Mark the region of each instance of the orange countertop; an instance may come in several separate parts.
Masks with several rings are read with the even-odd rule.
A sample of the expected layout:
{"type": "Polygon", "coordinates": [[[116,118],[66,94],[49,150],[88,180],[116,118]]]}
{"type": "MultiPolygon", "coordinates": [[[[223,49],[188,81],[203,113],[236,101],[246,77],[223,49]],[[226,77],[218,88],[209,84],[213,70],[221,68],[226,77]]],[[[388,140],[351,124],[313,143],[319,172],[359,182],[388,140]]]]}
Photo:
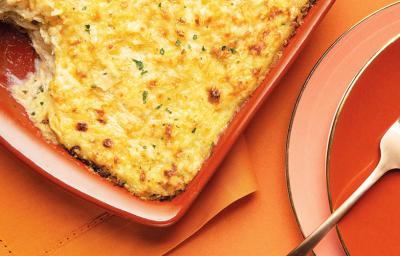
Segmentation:
{"type": "Polygon", "coordinates": [[[152,228],[144,229],[120,218],[116,218],[98,207],[72,196],[33,172],[26,171],[27,167],[0,146],[0,173],[12,173],[14,188],[6,183],[9,179],[0,180],[0,230],[0,256],[7,255],[94,255],[98,256],[143,255],[166,252],[177,245],[168,255],[284,255],[301,241],[301,235],[291,209],[286,187],[285,170],[285,148],[289,122],[296,99],[305,80],[313,66],[326,49],[344,32],[362,18],[384,6],[394,2],[393,0],[338,0],[313,34],[301,54],[253,119],[249,126],[224,163],[223,168],[212,178],[211,182],[182,222],[164,232],[152,228]],[[234,171],[239,164],[242,169],[252,169],[257,181],[257,191],[253,193],[256,186],[251,175],[243,175],[243,179],[248,179],[240,183],[231,182],[230,186],[240,186],[240,190],[219,186],[222,172],[233,177],[241,175],[234,171]],[[224,191],[225,198],[217,197],[221,202],[208,203],[215,198],[205,197],[216,191],[224,191]],[[192,219],[197,219],[190,229],[184,225],[192,219]],[[220,210],[239,198],[243,198],[223,210],[218,214],[220,210]],[[106,222],[115,228],[107,230],[107,225],[98,225],[106,222]],[[56,234],[63,232],[63,240],[59,240],[56,234]],[[88,222],[86,216],[97,216],[88,222]],[[44,224],[41,216],[47,216],[44,224]],[[44,201],[51,205],[40,205],[44,201]],[[29,190],[36,187],[41,191],[29,190]],[[31,205],[28,210],[23,205],[31,205]],[[204,209],[208,204],[210,208],[204,209]]]}

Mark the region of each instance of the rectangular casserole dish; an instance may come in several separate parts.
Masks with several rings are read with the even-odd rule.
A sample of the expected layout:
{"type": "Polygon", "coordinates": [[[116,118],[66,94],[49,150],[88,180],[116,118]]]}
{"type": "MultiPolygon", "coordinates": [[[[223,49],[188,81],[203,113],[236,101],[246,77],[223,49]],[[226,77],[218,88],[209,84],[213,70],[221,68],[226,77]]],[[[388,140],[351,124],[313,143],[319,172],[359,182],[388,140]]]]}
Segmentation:
{"type": "Polygon", "coordinates": [[[16,155],[40,173],[54,182],[79,196],[97,204],[119,215],[147,225],[158,226],[168,226],[178,221],[185,213],[216,170],[229,150],[255,113],[297,56],[309,36],[334,2],[333,0],[321,0],[314,3],[311,9],[283,52],[282,57],[271,69],[263,82],[253,93],[235,116],[220,138],[218,143],[214,148],[211,156],[204,163],[197,176],[190,182],[185,191],[169,201],[145,201],[135,197],[125,190],[113,185],[100,177],[84,170],[86,166],[72,157],[62,148],[48,143],[42,138],[38,129],[34,127],[27,116],[23,115],[24,111],[23,107],[16,103],[14,99],[5,87],[0,86],[0,142],[16,155]]]}

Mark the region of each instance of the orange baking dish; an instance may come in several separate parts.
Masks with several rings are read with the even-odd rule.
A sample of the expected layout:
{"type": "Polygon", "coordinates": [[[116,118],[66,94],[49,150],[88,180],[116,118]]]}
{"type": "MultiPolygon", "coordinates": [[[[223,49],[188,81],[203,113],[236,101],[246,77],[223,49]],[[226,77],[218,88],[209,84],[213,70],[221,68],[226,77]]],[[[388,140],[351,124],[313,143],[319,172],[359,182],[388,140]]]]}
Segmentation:
{"type": "Polygon", "coordinates": [[[214,148],[211,156],[203,165],[197,176],[190,182],[185,191],[169,201],[144,201],[132,195],[126,190],[116,186],[97,175],[87,171],[88,167],[69,155],[63,148],[47,143],[41,136],[40,132],[30,121],[23,108],[12,97],[7,89],[7,79],[6,72],[12,72],[15,76],[22,78],[29,72],[34,71],[34,64],[35,52],[30,46],[28,38],[7,25],[1,25],[0,30],[0,77],[0,142],[21,159],[30,165],[35,170],[56,183],[79,196],[97,204],[119,215],[147,225],[158,226],[167,226],[176,222],[182,217],[211,177],[237,138],[243,130],[298,54],[311,33],[332,5],[335,0],[318,0],[313,6],[285,49],[281,58],[271,70],[265,79],[239,111],[221,137],[218,144],[214,148]]]}

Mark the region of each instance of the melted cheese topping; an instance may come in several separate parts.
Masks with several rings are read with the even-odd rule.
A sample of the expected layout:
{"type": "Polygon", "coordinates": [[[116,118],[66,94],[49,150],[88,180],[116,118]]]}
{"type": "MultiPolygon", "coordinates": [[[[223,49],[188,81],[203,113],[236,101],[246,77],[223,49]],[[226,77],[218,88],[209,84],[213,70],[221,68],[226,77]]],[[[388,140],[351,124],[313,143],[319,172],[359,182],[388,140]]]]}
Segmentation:
{"type": "Polygon", "coordinates": [[[159,198],[174,195],[185,188],[197,173],[235,113],[263,79],[303,16],[308,6],[308,0],[189,1],[185,0],[139,1],[109,0],[8,0],[0,5],[3,16],[15,20],[11,14],[28,23],[27,27],[37,45],[40,36],[42,49],[49,49],[42,59],[47,58],[47,66],[23,85],[15,86],[13,90],[16,98],[24,105],[34,121],[46,134],[52,133],[56,141],[72,151],[76,156],[101,168],[100,174],[122,184],[131,192],[143,198],[159,198]],[[21,92],[28,89],[30,93],[21,92]]]}

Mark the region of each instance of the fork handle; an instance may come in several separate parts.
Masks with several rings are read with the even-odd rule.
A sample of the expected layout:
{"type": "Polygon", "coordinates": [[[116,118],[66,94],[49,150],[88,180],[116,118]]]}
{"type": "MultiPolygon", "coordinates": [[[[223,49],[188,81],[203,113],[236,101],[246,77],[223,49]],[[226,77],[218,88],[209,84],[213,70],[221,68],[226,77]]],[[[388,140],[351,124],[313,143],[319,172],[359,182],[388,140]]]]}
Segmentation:
{"type": "Polygon", "coordinates": [[[304,256],[314,248],[322,239],[341,219],[351,208],[367,190],[379,180],[387,171],[379,164],[370,175],[355,192],[332,213],[329,218],[324,221],[319,227],[308,236],[306,238],[301,244],[290,252],[287,256],[304,256]]]}

